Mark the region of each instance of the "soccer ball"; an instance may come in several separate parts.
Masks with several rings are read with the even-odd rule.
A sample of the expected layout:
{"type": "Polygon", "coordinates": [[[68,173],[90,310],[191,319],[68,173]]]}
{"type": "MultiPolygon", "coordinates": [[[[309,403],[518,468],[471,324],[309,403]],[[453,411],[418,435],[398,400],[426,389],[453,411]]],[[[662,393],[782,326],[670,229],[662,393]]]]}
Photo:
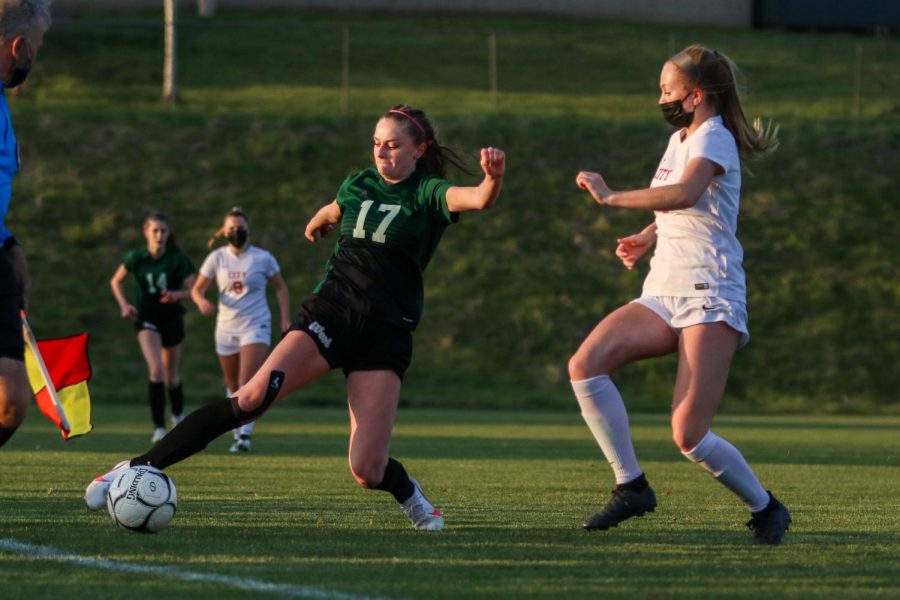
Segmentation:
{"type": "Polygon", "coordinates": [[[177,499],[175,487],[171,479],[160,470],[151,466],[145,465],[131,467],[117,476],[111,484],[107,498],[107,508],[114,522],[123,528],[138,532],[155,533],[164,528],[176,513],[177,499]]]}

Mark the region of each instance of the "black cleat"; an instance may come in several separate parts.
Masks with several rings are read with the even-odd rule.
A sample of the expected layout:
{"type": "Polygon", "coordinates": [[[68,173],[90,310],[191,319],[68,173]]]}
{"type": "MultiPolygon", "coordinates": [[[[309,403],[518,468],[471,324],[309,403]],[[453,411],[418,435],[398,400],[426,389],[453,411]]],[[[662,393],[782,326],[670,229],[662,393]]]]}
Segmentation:
{"type": "Polygon", "coordinates": [[[638,492],[630,490],[621,490],[617,489],[612,492],[612,498],[601,511],[586,518],[581,526],[587,530],[607,530],[632,517],[639,517],[648,512],[653,512],[657,505],[655,494],[648,485],[644,490],[638,492]]]}
{"type": "Polygon", "coordinates": [[[759,544],[776,545],[780,544],[785,533],[789,529],[792,519],[788,509],[768,492],[770,499],[769,504],[762,511],[751,513],[751,519],[747,523],[747,527],[753,531],[754,543],[759,544]]]}

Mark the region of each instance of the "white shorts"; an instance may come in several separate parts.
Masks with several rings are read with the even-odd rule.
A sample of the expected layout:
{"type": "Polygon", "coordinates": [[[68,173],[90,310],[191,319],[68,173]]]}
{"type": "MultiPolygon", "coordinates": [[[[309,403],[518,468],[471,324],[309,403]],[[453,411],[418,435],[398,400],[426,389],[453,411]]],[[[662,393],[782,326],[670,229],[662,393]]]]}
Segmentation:
{"type": "Polygon", "coordinates": [[[271,346],[271,332],[269,327],[253,327],[250,330],[238,333],[234,332],[220,332],[217,328],[215,335],[216,353],[221,356],[227,356],[238,354],[242,346],[253,344],[264,344],[267,346],[271,346]]]}
{"type": "Polygon", "coordinates": [[[642,296],[632,301],[650,309],[677,332],[686,327],[703,323],[724,322],[732,328],[741,334],[739,347],[746,345],[750,338],[747,325],[748,319],[745,301],[728,300],[715,296],[689,297],[661,296],[642,296]]]}

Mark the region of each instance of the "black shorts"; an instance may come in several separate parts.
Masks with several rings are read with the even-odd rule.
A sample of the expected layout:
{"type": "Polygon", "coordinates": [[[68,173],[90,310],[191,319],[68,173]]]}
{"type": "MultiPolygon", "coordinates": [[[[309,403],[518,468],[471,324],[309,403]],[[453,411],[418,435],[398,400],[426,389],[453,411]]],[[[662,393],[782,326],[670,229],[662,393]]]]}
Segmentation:
{"type": "Polygon", "coordinates": [[[355,371],[392,370],[402,380],[411,361],[412,351],[412,332],[350,309],[333,299],[312,295],[303,302],[290,329],[306,332],[317,345],[320,352],[331,368],[341,368],[346,376],[355,371]]]}
{"type": "Polygon", "coordinates": [[[160,334],[163,348],[170,348],[178,345],[183,341],[185,334],[183,319],[182,314],[173,312],[172,314],[139,314],[135,326],[137,331],[147,330],[154,331],[160,334]]]}
{"type": "Polygon", "coordinates": [[[22,300],[19,283],[15,276],[8,250],[0,249],[0,357],[9,358],[20,361],[24,361],[24,340],[21,316],[22,300]]]}

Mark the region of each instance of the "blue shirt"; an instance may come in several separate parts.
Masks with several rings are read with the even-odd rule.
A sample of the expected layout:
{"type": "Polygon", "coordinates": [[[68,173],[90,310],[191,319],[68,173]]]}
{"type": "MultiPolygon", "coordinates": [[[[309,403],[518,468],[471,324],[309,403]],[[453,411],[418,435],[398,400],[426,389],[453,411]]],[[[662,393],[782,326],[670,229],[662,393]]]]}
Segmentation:
{"type": "Polygon", "coordinates": [[[5,227],[5,218],[9,209],[13,180],[19,169],[18,149],[9,109],[5,95],[5,85],[0,81],[0,248],[13,234],[5,227]]]}

